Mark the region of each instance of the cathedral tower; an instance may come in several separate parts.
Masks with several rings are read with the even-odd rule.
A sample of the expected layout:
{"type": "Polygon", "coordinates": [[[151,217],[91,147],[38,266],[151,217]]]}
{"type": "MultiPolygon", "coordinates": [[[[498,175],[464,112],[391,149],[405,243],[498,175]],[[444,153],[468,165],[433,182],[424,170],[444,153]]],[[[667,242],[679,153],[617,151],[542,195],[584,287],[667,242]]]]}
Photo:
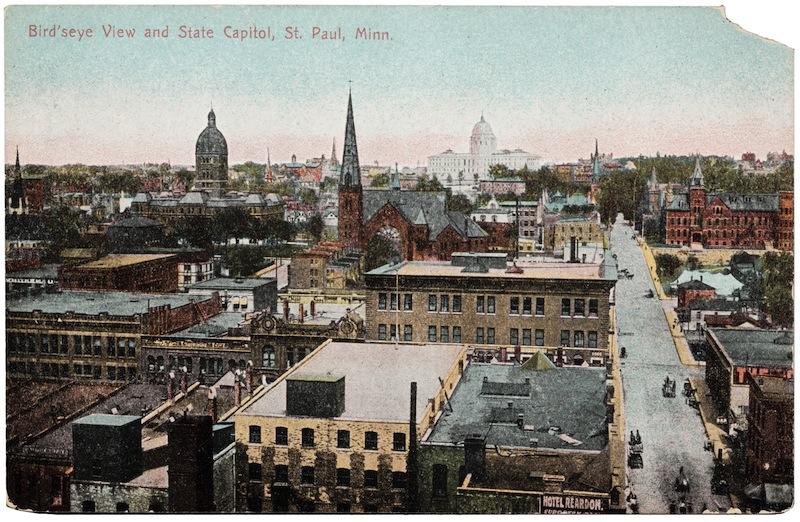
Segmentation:
{"type": "Polygon", "coordinates": [[[350,92],[348,103],[348,108],[343,151],[343,158],[341,164],[338,189],[339,206],[338,225],[338,237],[340,242],[352,247],[361,248],[362,244],[363,210],[363,198],[360,174],[360,170],[352,105],[352,96],[350,92]]]}

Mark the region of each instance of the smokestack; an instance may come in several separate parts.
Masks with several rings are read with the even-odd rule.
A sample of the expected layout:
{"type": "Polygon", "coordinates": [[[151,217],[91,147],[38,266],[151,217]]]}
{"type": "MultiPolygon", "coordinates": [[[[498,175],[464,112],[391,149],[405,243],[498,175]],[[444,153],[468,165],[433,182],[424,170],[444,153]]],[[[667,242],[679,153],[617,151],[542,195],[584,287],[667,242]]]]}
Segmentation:
{"type": "Polygon", "coordinates": [[[556,366],[559,367],[563,367],[563,356],[564,352],[563,347],[558,347],[557,352],[556,358],[557,358],[556,362],[556,366]]]}
{"type": "Polygon", "coordinates": [[[208,413],[211,418],[213,423],[216,423],[218,416],[218,412],[217,393],[216,389],[212,387],[208,391],[208,401],[207,405],[208,413]]]}
{"type": "Polygon", "coordinates": [[[181,393],[186,394],[187,390],[187,383],[188,379],[187,374],[187,369],[184,367],[182,370],[180,382],[181,393]]]}
{"type": "Polygon", "coordinates": [[[174,378],[174,372],[170,371],[167,376],[167,394],[168,400],[172,400],[174,396],[173,382],[174,378]]]}
{"type": "Polygon", "coordinates": [[[518,344],[514,346],[514,350],[515,360],[517,364],[521,364],[521,346],[518,344]]]}
{"type": "Polygon", "coordinates": [[[251,372],[252,364],[249,360],[244,371],[245,386],[248,397],[251,393],[252,389],[251,390],[252,384],[252,377],[251,372]]]}
{"type": "Polygon", "coordinates": [[[575,263],[573,262],[577,262],[578,257],[577,256],[577,238],[573,236],[571,237],[570,238],[570,257],[569,261],[575,263]]]}
{"type": "Polygon", "coordinates": [[[409,449],[407,457],[407,506],[408,512],[414,513],[419,511],[418,490],[418,471],[417,426],[416,422],[417,412],[416,408],[417,398],[417,382],[410,382],[410,389],[409,432],[409,449]]]}
{"type": "Polygon", "coordinates": [[[522,414],[518,414],[517,417],[516,422],[517,426],[519,429],[523,429],[524,425],[524,415],[522,414]]]}
{"type": "Polygon", "coordinates": [[[288,299],[284,299],[283,302],[283,310],[284,320],[287,321],[289,320],[289,309],[290,311],[289,303],[288,299]]]}
{"type": "Polygon", "coordinates": [[[312,300],[310,303],[310,310],[311,318],[314,318],[315,316],[316,308],[316,304],[314,299],[312,299],[312,300]]]}
{"type": "Polygon", "coordinates": [[[304,321],[304,307],[303,303],[300,303],[299,306],[299,311],[300,323],[303,323],[304,321]]]}
{"type": "Polygon", "coordinates": [[[505,347],[501,347],[500,350],[500,359],[503,363],[507,362],[507,348],[505,347]]]}

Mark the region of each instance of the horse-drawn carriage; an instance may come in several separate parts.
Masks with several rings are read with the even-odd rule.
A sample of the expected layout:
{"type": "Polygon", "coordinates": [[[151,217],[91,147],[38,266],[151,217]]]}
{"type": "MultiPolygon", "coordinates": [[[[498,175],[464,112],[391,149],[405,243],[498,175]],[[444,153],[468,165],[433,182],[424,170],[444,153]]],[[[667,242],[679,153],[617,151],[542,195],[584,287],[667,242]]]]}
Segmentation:
{"type": "Polygon", "coordinates": [[[676,395],[676,381],[671,379],[668,375],[663,383],[662,390],[662,395],[667,398],[674,398],[676,395]]]}
{"type": "Polygon", "coordinates": [[[695,408],[699,408],[699,402],[696,397],[696,390],[691,384],[688,377],[684,383],[683,394],[686,398],[686,402],[690,407],[695,408]]]}
{"type": "Polygon", "coordinates": [[[690,488],[690,484],[682,466],[681,466],[674,482],[674,489],[677,494],[677,497],[670,506],[670,512],[675,513],[687,514],[693,512],[693,508],[691,500],[689,497],[690,488]]]}
{"type": "Polygon", "coordinates": [[[633,469],[639,469],[643,467],[643,446],[641,437],[637,431],[635,434],[631,431],[628,449],[628,466],[633,469]]]}

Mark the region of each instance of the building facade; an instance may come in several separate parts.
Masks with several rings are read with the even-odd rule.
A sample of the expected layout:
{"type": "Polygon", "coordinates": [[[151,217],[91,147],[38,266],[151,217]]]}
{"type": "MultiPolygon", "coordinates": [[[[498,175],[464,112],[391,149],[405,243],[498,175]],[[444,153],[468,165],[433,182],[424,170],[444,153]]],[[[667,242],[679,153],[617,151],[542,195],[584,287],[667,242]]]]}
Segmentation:
{"type": "Polygon", "coordinates": [[[69,290],[98,290],[144,292],[176,292],[178,288],[178,257],[173,254],[111,254],[99,259],[78,265],[62,266],[59,273],[59,283],[61,288],[69,290]]]}
{"type": "Polygon", "coordinates": [[[238,208],[245,212],[249,217],[258,220],[282,220],[284,216],[284,206],[280,199],[274,194],[252,194],[235,196],[216,197],[204,191],[194,191],[179,197],[154,197],[147,193],[138,193],[131,202],[131,211],[144,217],[158,221],[168,228],[173,227],[180,221],[191,218],[213,219],[226,209],[238,208]]]}
{"type": "Polygon", "coordinates": [[[538,347],[559,364],[603,366],[608,357],[609,298],[617,278],[613,257],[607,256],[602,264],[560,263],[538,263],[531,267],[508,266],[504,255],[497,256],[464,254],[454,256],[451,262],[407,262],[381,267],[365,274],[367,339],[481,345],[494,350],[513,350],[514,345],[538,347]]]}
{"type": "Polygon", "coordinates": [[[793,450],[794,418],[793,381],[777,377],[755,377],[748,374],[747,381],[749,388],[749,400],[746,460],[746,471],[752,483],[793,483],[793,450]]]}
{"type": "Polygon", "coordinates": [[[212,108],[208,114],[207,127],[202,131],[197,140],[195,154],[196,162],[195,171],[194,190],[208,191],[217,194],[221,193],[226,187],[228,179],[228,150],[226,140],[216,126],[216,117],[212,108]]]}

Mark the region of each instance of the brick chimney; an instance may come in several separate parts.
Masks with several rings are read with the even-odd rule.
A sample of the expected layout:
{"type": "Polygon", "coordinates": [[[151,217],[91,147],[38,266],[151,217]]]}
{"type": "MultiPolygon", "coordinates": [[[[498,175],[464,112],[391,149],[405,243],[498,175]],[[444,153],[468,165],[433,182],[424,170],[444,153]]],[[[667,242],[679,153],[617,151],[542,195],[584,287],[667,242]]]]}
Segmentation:
{"type": "Polygon", "coordinates": [[[314,299],[312,299],[310,303],[310,310],[311,318],[314,318],[315,316],[316,308],[316,304],[314,299]]]}
{"type": "Polygon", "coordinates": [[[289,316],[289,309],[290,311],[289,303],[288,299],[284,299],[283,302],[283,312],[284,320],[288,322],[289,316]]]}
{"type": "Polygon", "coordinates": [[[500,348],[500,362],[504,362],[503,363],[507,362],[507,348],[503,346],[503,347],[500,348]]]}
{"type": "Polygon", "coordinates": [[[209,416],[212,418],[212,422],[216,422],[218,418],[218,413],[217,390],[212,387],[208,389],[208,397],[207,408],[209,416]]]}
{"type": "Polygon", "coordinates": [[[304,321],[304,305],[305,304],[301,303],[299,305],[299,319],[300,323],[303,323],[304,321]]]}
{"type": "Polygon", "coordinates": [[[521,346],[518,344],[514,346],[514,351],[515,361],[517,364],[521,364],[521,346]]]}
{"type": "Polygon", "coordinates": [[[556,366],[559,367],[563,367],[563,362],[564,352],[563,347],[558,347],[556,357],[556,366]]]}

